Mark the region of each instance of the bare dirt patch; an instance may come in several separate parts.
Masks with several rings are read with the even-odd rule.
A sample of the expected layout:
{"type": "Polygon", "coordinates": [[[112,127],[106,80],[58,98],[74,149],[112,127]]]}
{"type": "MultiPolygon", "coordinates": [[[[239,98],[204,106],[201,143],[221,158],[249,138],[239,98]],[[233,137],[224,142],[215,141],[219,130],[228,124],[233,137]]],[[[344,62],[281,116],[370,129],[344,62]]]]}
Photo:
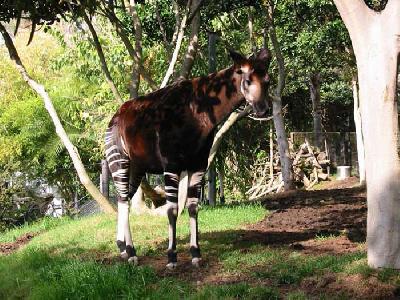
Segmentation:
{"type": "Polygon", "coordinates": [[[12,253],[19,249],[22,246],[26,244],[34,237],[40,233],[27,233],[19,237],[13,242],[4,243],[0,243],[0,254],[7,255],[12,253]]]}
{"type": "Polygon", "coordinates": [[[365,241],[366,231],[366,217],[367,209],[365,188],[355,186],[355,179],[351,178],[346,181],[337,181],[327,183],[328,189],[309,191],[296,191],[270,196],[264,200],[263,205],[272,212],[269,216],[260,222],[247,227],[248,231],[241,239],[245,240],[257,240],[261,243],[271,245],[286,245],[307,254],[339,254],[360,251],[359,242],[365,241]]]}

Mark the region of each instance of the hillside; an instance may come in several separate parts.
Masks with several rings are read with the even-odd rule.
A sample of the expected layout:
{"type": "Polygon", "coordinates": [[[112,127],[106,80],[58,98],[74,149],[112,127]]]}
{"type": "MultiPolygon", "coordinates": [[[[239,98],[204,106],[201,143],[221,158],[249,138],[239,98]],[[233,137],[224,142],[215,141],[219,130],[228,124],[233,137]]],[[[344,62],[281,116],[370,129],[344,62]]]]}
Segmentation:
{"type": "Polygon", "coordinates": [[[115,220],[105,215],[100,215],[78,219],[45,220],[22,228],[9,231],[0,237],[0,299],[28,299],[105,299],[110,298],[147,299],[222,299],[282,299],[346,298],[353,299],[396,299],[400,278],[398,271],[388,270],[375,271],[367,266],[363,232],[365,216],[365,190],[356,187],[353,179],[341,185],[329,183],[320,190],[279,195],[265,200],[264,206],[257,204],[247,204],[201,209],[200,216],[201,243],[204,262],[200,269],[192,269],[188,250],[188,217],[185,212],[179,220],[178,233],[179,267],[173,271],[166,271],[167,220],[148,216],[134,217],[132,228],[141,266],[135,268],[119,260],[114,243],[115,220]],[[338,229],[331,232],[327,228],[338,229]]]}

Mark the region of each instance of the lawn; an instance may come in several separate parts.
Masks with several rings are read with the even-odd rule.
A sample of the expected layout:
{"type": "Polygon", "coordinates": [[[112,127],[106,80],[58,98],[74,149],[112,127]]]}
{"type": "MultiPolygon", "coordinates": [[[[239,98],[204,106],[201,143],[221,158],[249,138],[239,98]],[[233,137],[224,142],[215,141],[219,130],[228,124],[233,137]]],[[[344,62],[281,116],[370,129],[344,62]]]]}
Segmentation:
{"type": "MultiPolygon", "coordinates": [[[[116,298],[131,299],[295,299],[331,299],[333,294],[339,299],[354,298],[346,289],[340,290],[340,283],[360,277],[362,283],[371,284],[371,280],[378,282],[378,288],[392,287],[400,282],[399,273],[390,270],[374,271],[367,266],[365,252],[360,243],[360,251],[339,255],[306,255],[289,246],[276,246],[245,238],[250,225],[254,232],[254,224],[264,219],[268,212],[259,204],[245,204],[211,208],[201,208],[200,215],[201,244],[204,262],[200,269],[192,269],[188,249],[189,233],[187,212],[181,216],[178,223],[178,268],[174,271],[166,271],[167,222],[165,218],[145,216],[133,216],[132,228],[134,241],[138,251],[140,266],[134,267],[119,260],[114,241],[116,223],[114,219],[103,214],[79,219],[48,219],[7,232],[0,237],[0,243],[11,242],[21,235],[28,232],[37,234],[33,239],[9,255],[0,255],[0,299],[112,299],[116,298]],[[333,281],[338,284],[338,290],[335,294],[331,287],[324,292],[324,286],[333,281]],[[314,289],[316,285],[323,288],[314,289]]],[[[317,243],[329,242],[338,237],[318,235],[315,239],[317,243]]]]}

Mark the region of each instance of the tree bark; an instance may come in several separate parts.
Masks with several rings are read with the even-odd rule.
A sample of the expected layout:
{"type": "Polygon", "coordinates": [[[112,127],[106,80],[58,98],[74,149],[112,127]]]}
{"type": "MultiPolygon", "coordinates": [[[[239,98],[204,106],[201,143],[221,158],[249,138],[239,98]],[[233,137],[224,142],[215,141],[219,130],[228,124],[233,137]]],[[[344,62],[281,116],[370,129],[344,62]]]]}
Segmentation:
{"type": "Polygon", "coordinates": [[[23,78],[34,91],[43,99],[45,107],[49,114],[54,124],[56,132],[60,138],[68,152],[81,182],[89,193],[102,209],[105,213],[115,213],[115,209],[99,191],[90,179],[84,167],[77,150],[71,142],[63,127],[55,109],[49,96],[44,87],[32,79],[27,72],[8,33],[1,22],[0,24],[0,31],[3,37],[11,59],[15,62],[17,68],[23,78]]]}
{"type": "Polygon", "coordinates": [[[360,110],[357,81],[355,77],[352,82],[353,95],[354,103],[354,119],[356,130],[357,155],[358,157],[358,166],[360,185],[365,185],[366,181],[365,164],[365,157],[364,140],[362,130],[361,115],[360,110]]]}
{"type": "Polygon", "coordinates": [[[315,73],[310,75],[310,97],[312,102],[313,114],[313,123],[314,145],[321,149],[323,143],[322,130],[322,114],[321,109],[320,86],[320,73],[315,73]]]}
{"type": "Polygon", "coordinates": [[[350,34],[357,62],[361,114],[365,147],[365,153],[368,207],[367,226],[367,238],[368,260],[369,265],[373,267],[389,267],[399,269],[400,265],[400,165],[397,147],[398,123],[396,84],[400,46],[400,1],[394,0],[389,0],[384,11],[376,12],[368,8],[362,0],[334,0],[341,16],[350,34]]]}
{"type": "MultiPolygon", "coordinates": [[[[181,69],[180,76],[181,79],[187,79],[190,75],[197,53],[198,49],[198,37],[200,26],[200,14],[199,9],[194,15],[191,24],[191,34],[189,39],[189,43],[188,47],[183,64],[181,69]]],[[[192,13],[201,2],[201,0],[192,0],[191,11],[192,13]]]]}
{"type": "Polygon", "coordinates": [[[278,82],[273,99],[273,108],[274,124],[277,138],[278,150],[280,157],[282,172],[282,176],[284,184],[284,190],[286,191],[294,189],[294,176],[292,166],[292,162],[289,151],[289,146],[287,136],[285,129],[282,111],[282,103],[281,99],[283,90],[285,85],[285,79],[286,75],[285,71],[284,60],[276,34],[275,27],[273,23],[273,14],[272,7],[269,5],[267,16],[269,22],[269,26],[270,37],[274,50],[277,61],[279,73],[278,82]]]}
{"type": "Polygon", "coordinates": [[[117,89],[113,80],[112,79],[109,69],[108,69],[104,54],[100,43],[96,32],[94,28],[92,23],[86,13],[83,10],[82,14],[85,21],[88,26],[89,30],[91,33],[93,39],[93,43],[98,55],[99,59],[100,59],[101,67],[105,76],[106,80],[109,85],[112,92],[117,101],[121,103],[123,103],[124,102],[121,97],[117,89]]]}

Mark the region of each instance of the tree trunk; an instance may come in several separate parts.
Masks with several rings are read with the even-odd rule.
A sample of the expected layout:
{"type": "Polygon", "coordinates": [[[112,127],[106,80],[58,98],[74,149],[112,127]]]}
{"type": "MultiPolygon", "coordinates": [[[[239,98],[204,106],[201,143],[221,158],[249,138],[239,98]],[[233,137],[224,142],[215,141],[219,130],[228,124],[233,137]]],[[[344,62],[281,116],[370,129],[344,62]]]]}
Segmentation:
{"type": "Polygon", "coordinates": [[[249,6],[248,9],[248,25],[249,35],[250,47],[252,52],[255,57],[256,55],[257,48],[256,46],[256,42],[254,37],[253,24],[254,23],[253,18],[253,12],[254,8],[253,6],[249,6]]]}
{"type": "Polygon", "coordinates": [[[350,34],[357,62],[362,123],[365,146],[365,154],[368,204],[367,233],[368,264],[373,267],[388,267],[400,269],[400,165],[397,146],[398,122],[396,91],[399,51],[400,53],[400,1],[394,0],[389,0],[384,10],[378,13],[370,10],[362,0],[334,0],[344,22],[350,34]]]}
{"type": "Polygon", "coordinates": [[[319,72],[314,74],[311,74],[310,79],[310,97],[312,102],[313,114],[313,123],[314,145],[321,149],[323,143],[322,130],[322,114],[321,109],[320,86],[320,76],[319,72]]]}
{"type": "Polygon", "coordinates": [[[139,71],[142,64],[142,29],[141,22],[137,13],[135,0],[130,0],[129,10],[132,17],[134,30],[135,34],[135,47],[137,58],[137,62],[133,65],[129,90],[130,90],[130,98],[138,98],[138,92],[140,84],[140,73],[139,71]]]}
{"type": "Polygon", "coordinates": [[[283,115],[282,114],[282,107],[281,98],[273,100],[273,116],[274,124],[276,131],[277,142],[281,165],[282,171],[282,176],[284,183],[284,187],[285,191],[292,190],[294,187],[293,181],[294,179],[292,167],[292,160],[290,156],[289,150],[289,146],[287,137],[284,125],[283,115]]]}
{"type": "Polygon", "coordinates": [[[365,166],[365,157],[364,140],[362,131],[361,114],[360,112],[357,81],[354,77],[352,83],[354,103],[354,119],[356,130],[357,153],[358,159],[358,171],[359,175],[360,185],[365,185],[366,181],[365,166]]]}
{"type": "Polygon", "coordinates": [[[278,82],[273,99],[273,108],[274,124],[277,138],[278,150],[280,157],[284,187],[285,191],[294,189],[294,176],[292,166],[292,160],[289,151],[289,146],[282,113],[282,105],[281,98],[285,83],[285,78],[286,76],[283,56],[281,52],[279,42],[277,38],[275,28],[273,22],[273,14],[272,7],[268,5],[268,10],[267,17],[270,24],[269,33],[270,31],[270,37],[277,60],[279,75],[278,82]]]}
{"type": "Polygon", "coordinates": [[[115,213],[115,209],[99,191],[90,179],[79,156],[78,151],[71,142],[63,127],[51,100],[44,87],[32,79],[28,74],[20,59],[16,49],[8,33],[1,22],[0,24],[0,31],[3,37],[11,59],[15,62],[17,68],[23,78],[36,93],[43,99],[45,107],[49,114],[54,124],[56,132],[67,150],[71,158],[80,180],[94,200],[97,202],[104,212],[111,213],[115,213]]]}
{"type": "MultiPolygon", "coordinates": [[[[180,74],[180,78],[184,79],[188,78],[192,69],[198,49],[198,37],[200,25],[200,13],[201,12],[197,11],[194,16],[192,20],[191,27],[191,33],[188,47],[180,74]]],[[[193,11],[200,4],[201,0],[192,0],[191,11],[193,11]]]]}

